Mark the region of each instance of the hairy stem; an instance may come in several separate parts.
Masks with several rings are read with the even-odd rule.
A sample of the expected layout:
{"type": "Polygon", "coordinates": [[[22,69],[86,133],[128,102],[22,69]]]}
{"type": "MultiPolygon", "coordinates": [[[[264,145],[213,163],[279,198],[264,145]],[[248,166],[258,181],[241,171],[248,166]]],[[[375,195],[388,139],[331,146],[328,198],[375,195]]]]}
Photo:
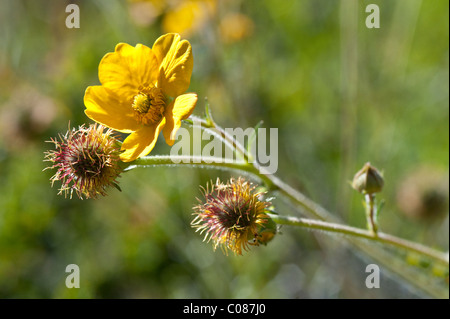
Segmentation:
{"type": "Polygon", "coordinates": [[[446,254],[414,242],[409,241],[395,236],[379,232],[375,235],[372,231],[335,223],[326,222],[318,220],[286,216],[282,216],[275,214],[267,214],[273,221],[279,224],[289,225],[330,232],[337,233],[354,237],[362,238],[373,241],[398,247],[402,249],[415,252],[433,259],[443,264],[448,266],[449,262],[446,256],[446,254]]]}
{"type": "Polygon", "coordinates": [[[269,174],[261,167],[257,161],[249,162],[249,155],[244,147],[213,121],[212,117],[208,116],[207,120],[195,118],[186,122],[192,125],[200,123],[203,129],[207,130],[217,136],[228,147],[232,148],[235,155],[242,161],[237,161],[214,157],[190,156],[149,156],[140,158],[130,163],[124,163],[124,170],[130,170],[137,167],[168,166],[186,166],[217,169],[232,170],[249,175],[265,184],[268,190],[279,194],[304,214],[309,217],[315,218],[315,220],[292,217],[284,217],[270,214],[277,223],[297,226],[342,234],[346,236],[348,241],[356,247],[384,264],[409,282],[434,296],[441,297],[442,291],[427,284],[428,280],[426,277],[419,280],[420,274],[415,274],[404,269],[404,265],[394,262],[397,258],[386,253],[383,247],[369,245],[370,241],[399,248],[409,252],[413,252],[430,259],[446,267],[449,266],[448,255],[428,247],[392,235],[376,232],[375,220],[376,216],[375,207],[368,211],[369,230],[362,229],[344,225],[337,216],[333,215],[320,205],[307,197],[302,193],[285,183],[273,174],[269,174]],[[363,242],[361,239],[369,240],[363,242]]]}
{"type": "Polygon", "coordinates": [[[372,234],[376,236],[378,231],[378,229],[376,221],[377,208],[375,200],[375,195],[373,194],[365,194],[364,197],[365,197],[366,207],[366,216],[368,227],[372,234]]]}
{"type": "Polygon", "coordinates": [[[323,230],[359,238],[364,238],[373,241],[398,247],[407,250],[412,251],[435,260],[448,266],[449,262],[445,254],[422,245],[415,243],[387,234],[379,232],[376,235],[374,232],[337,223],[323,220],[328,218],[330,214],[318,205],[300,193],[294,190],[271,175],[270,177],[261,173],[248,163],[229,161],[222,158],[211,157],[181,156],[149,156],[140,158],[132,162],[127,166],[126,170],[130,170],[138,167],[165,166],[185,166],[204,167],[220,169],[236,170],[256,176],[264,182],[271,184],[272,188],[283,194],[290,199],[299,204],[312,215],[322,220],[316,220],[293,217],[287,217],[271,214],[270,217],[276,222],[280,224],[299,226],[307,228],[323,230]]]}
{"type": "Polygon", "coordinates": [[[218,169],[233,170],[250,175],[266,184],[270,189],[273,184],[271,179],[262,174],[251,164],[244,162],[239,162],[222,158],[216,157],[193,156],[177,155],[156,155],[154,156],[147,156],[139,158],[132,162],[128,163],[122,163],[122,168],[127,171],[140,167],[167,166],[186,166],[207,168],[218,169]]]}

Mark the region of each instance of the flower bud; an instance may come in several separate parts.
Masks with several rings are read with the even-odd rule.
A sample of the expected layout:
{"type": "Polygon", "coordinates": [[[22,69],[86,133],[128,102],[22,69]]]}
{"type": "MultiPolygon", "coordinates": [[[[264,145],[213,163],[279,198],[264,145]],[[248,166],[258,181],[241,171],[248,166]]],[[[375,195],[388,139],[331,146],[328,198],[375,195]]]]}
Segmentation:
{"type": "Polygon", "coordinates": [[[273,220],[269,218],[264,224],[260,225],[257,232],[257,236],[254,239],[255,245],[260,244],[265,245],[273,239],[277,232],[277,225],[273,220]]]}
{"type": "Polygon", "coordinates": [[[372,194],[376,193],[381,192],[382,188],[383,188],[384,182],[383,178],[380,172],[368,162],[364,165],[362,169],[356,173],[353,179],[352,186],[355,190],[364,194],[372,194]]]}

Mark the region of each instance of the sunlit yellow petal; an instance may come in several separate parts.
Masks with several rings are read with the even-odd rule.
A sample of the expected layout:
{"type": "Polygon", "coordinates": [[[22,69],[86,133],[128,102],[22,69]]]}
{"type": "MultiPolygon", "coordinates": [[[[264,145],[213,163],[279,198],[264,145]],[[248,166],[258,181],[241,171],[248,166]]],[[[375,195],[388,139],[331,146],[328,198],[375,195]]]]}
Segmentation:
{"type": "Polygon", "coordinates": [[[166,109],[165,115],[166,121],[166,125],[163,130],[163,134],[167,144],[172,145],[174,144],[176,132],[177,132],[181,125],[181,120],[186,119],[191,115],[195,107],[197,100],[197,94],[193,93],[179,95],[166,109]]]}
{"type": "Polygon", "coordinates": [[[102,86],[90,86],[85,90],[84,103],[86,107],[85,113],[88,117],[97,122],[121,132],[128,133],[134,131],[140,127],[134,116],[133,109],[129,106],[128,102],[123,102],[110,90],[102,86]]]}
{"type": "Polygon", "coordinates": [[[120,155],[120,159],[124,162],[129,162],[135,160],[136,158],[144,156],[151,152],[154,147],[160,132],[164,126],[166,122],[164,117],[160,123],[148,126],[143,126],[138,130],[128,136],[124,141],[121,149],[125,151],[120,155]]]}
{"type": "Polygon", "coordinates": [[[187,90],[189,86],[193,67],[193,57],[190,43],[186,40],[180,41],[180,35],[173,33],[169,33],[158,38],[154,44],[152,49],[160,63],[160,75],[158,81],[158,86],[162,88],[165,93],[170,96],[175,97],[181,94],[187,90]]]}
{"type": "Polygon", "coordinates": [[[155,83],[157,79],[159,70],[159,62],[157,58],[150,48],[142,44],[138,44],[134,47],[124,43],[118,43],[114,52],[106,54],[101,61],[99,67],[99,79],[102,85],[114,91],[118,96],[134,96],[138,92],[140,87],[155,83]]]}

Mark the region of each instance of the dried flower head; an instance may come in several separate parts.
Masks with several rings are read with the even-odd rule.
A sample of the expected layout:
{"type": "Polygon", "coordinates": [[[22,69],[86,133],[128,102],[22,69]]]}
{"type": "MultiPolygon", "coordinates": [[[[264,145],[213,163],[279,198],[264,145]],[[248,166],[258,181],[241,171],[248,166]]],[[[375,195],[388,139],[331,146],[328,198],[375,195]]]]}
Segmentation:
{"type": "Polygon", "coordinates": [[[265,244],[269,240],[261,234],[275,233],[275,227],[266,228],[268,225],[273,226],[274,224],[268,216],[264,213],[266,208],[270,206],[270,202],[262,200],[263,193],[254,191],[256,187],[242,178],[232,179],[226,184],[220,183],[219,178],[215,184],[211,183],[211,190],[203,188],[205,202],[194,207],[194,213],[195,217],[191,224],[195,228],[201,233],[206,232],[205,237],[207,241],[213,240],[215,249],[220,245],[226,254],[228,248],[238,255],[242,255],[242,250],[248,250],[249,245],[258,245],[261,243],[265,244]]]}
{"type": "Polygon", "coordinates": [[[56,173],[51,177],[52,187],[55,181],[61,181],[62,185],[58,194],[68,195],[72,198],[74,190],[80,199],[87,198],[96,198],[99,194],[105,196],[106,190],[109,186],[113,186],[119,189],[116,180],[119,176],[121,171],[119,164],[120,145],[118,142],[111,129],[107,129],[101,125],[93,124],[86,128],[83,124],[77,129],[69,129],[65,135],[59,135],[60,141],[52,138],[49,142],[54,143],[56,149],[45,152],[45,161],[53,162],[53,165],[45,169],[57,169],[56,173]]]}

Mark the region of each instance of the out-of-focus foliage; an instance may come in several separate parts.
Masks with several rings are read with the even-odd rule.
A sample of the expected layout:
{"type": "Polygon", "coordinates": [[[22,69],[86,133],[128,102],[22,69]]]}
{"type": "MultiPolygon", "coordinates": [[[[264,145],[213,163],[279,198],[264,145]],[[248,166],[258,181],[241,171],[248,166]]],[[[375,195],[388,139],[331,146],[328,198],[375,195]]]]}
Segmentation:
{"type": "MultiPolygon", "coordinates": [[[[448,1],[389,1],[279,0],[183,1],[76,1],[80,9],[80,29],[68,29],[65,25],[67,1],[25,0],[0,0],[0,298],[133,298],[356,298],[423,297],[420,293],[397,281],[382,267],[381,289],[365,288],[365,268],[371,259],[361,259],[334,238],[286,226],[267,246],[255,247],[243,256],[227,256],[213,250],[189,225],[192,219],[192,209],[201,195],[199,186],[217,177],[227,180],[232,173],[180,167],[141,169],[122,174],[120,181],[122,192],[111,189],[108,196],[97,200],[65,199],[50,187],[51,171],[44,171],[43,152],[53,145],[43,142],[72,126],[90,122],[84,114],[83,96],[87,85],[98,85],[97,66],[103,55],[112,51],[118,42],[151,44],[163,33],[176,31],[192,43],[194,54],[194,68],[190,90],[199,93],[199,102],[194,114],[202,115],[204,97],[208,97],[216,121],[224,127],[253,127],[262,119],[265,127],[277,127],[279,134],[279,166],[277,175],[354,226],[366,227],[360,195],[348,185],[353,175],[367,160],[384,171],[385,187],[379,197],[385,200],[379,229],[448,251],[449,75],[448,1]],[[365,6],[370,3],[379,4],[382,26],[378,29],[365,28],[365,6]],[[65,284],[67,264],[78,264],[81,272],[80,289],[67,289],[65,284]]],[[[152,154],[169,154],[170,148],[160,139],[152,154]]],[[[274,199],[279,214],[295,214],[290,207],[274,199]]]]}

